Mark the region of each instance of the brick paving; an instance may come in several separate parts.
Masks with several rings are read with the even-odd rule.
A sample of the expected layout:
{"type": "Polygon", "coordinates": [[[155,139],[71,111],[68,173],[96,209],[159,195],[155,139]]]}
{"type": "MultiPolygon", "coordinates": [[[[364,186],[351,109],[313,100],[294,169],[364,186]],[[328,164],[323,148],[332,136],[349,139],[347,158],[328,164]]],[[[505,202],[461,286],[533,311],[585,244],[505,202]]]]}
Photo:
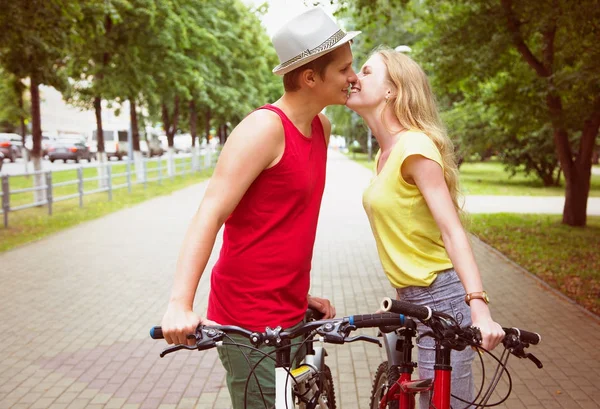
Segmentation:
{"type": "MultiPolygon", "coordinates": [[[[164,344],[148,338],[149,327],[160,322],[169,295],[177,253],[186,227],[202,196],[206,184],[200,184],[81,225],[0,255],[0,332],[3,336],[0,358],[0,409],[49,408],[177,409],[182,408],[225,409],[230,407],[223,370],[215,351],[196,353],[183,352],[160,359],[158,355],[164,344]]],[[[544,370],[539,370],[529,361],[509,360],[514,393],[500,408],[598,408],[600,399],[600,321],[555,292],[487,246],[474,239],[473,246],[493,304],[494,317],[504,325],[536,330],[543,334],[543,344],[531,350],[544,362],[544,370]]],[[[361,194],[370,177],[368,170],[331,151],[328,177],[314,257],[311,293],[331,298],[340,315],[375,311],[381,297],[393,295],[379,264],[375,246],[361,203],[361,194]]],[[[382,351],[373,344],[355,343],[342,346],[328,346],[328,363],[333,370],[339,408],[348,409],[368,407],[372,375],[382,358],[382,351]]],[[[196,311],[204,312],[209,286],[207,273],[201,281],[196,298],[196,311]]],[[[215,251],[209,265],[215,262],[215,251]]]]}

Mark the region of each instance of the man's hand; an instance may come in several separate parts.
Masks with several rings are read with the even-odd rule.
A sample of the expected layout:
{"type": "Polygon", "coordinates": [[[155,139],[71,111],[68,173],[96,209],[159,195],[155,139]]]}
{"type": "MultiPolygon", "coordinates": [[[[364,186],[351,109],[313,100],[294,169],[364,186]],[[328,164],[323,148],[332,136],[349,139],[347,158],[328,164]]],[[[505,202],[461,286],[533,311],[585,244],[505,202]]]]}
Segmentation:
{"type": "Polygon", "coordinates": [[[179,306],[170,304],[162,320],[161,326],[164,338],[168,344],[174,344],[195,345],[195,339],[188,339],[187,336],[194,334],[198,324],[207,325],[219,325],[219,324],[197,315],[191,310],[183,308],[179,306]]]}
{"type": "Polygon", "coordinates": [[[324,314],[323,319],[327,319],[334,318],[336,314],[336,310],[329,300],[323,298],[315,297],[308,295],[308,307],[316,310],[324,314]]]}

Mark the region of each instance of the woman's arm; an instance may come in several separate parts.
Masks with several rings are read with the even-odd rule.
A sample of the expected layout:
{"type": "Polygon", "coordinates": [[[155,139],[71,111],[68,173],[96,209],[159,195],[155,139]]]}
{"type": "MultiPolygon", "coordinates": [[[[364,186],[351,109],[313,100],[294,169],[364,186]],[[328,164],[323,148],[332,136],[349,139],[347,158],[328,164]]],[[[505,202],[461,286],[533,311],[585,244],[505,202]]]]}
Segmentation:
{"type": "MultiPolygon", "coordinates": [[[[439,164],[420,155],[412,155],[405,160],[401,168],[402,175],[407,182],[414,184],[419,188],[440,230],[446,250],[462,284],[467,294],[470,293],[483,291],[481,276],[465,231],[462,225],[445,182],[443,171],[439,164]]],[[[470,304],[473,325],[480,328],[483,338],[482,346],[489,350],[495,348],[501,341],[504,335],[501,326],[493,321],[487,304],[482,299],[473,299],[470,304]]]]}
{"type": "Polygon", "coordinates": [[[263,170],[276,164],[282,156],[285,143],[283,128],[279,117],[274,113],[264,110],[258,110],[249,115],[233,130],[222,151],[202,201],[188,228],[179,253],[174,280],[168,307],[161,324],[165,338],[168,343],[194,343],[186,339],[186,335],[193,333],[198,323],[203,320],[193,312],[193,304],[196,290],[213,248],[217,233],[227,218],[233,211],[251,184],[263,170]]]}

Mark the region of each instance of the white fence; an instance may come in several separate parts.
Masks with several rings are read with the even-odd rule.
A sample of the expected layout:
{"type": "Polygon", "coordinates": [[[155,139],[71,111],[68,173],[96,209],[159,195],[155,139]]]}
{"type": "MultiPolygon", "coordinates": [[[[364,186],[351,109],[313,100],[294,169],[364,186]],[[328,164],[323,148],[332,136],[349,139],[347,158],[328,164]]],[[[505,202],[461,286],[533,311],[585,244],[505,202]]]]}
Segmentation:
{"type": "Polygon", "coordinates": [[[79,166],[69,171],[76,171],[76,178],[59,182],[53,181],[53,174],[67,172],[67,170],[48,170],[19,174],[1,175],[2,188],[0,194],[2,205],[0,212],[4,217],[4,226],[8,228],[9,220],[9,213],[34,207],[47,206],[48,215],[52,215],[53,203],[79,198],[79,207],[84,207],[84,196],[105,192],[108,200],[112,200],[114,190],[127,188],[130,193],[133,185],[143,184],[145,188],[148,183],[168,181],[177,176],[190,175],[213,167],[220,151],[208,148],[198,154],[177,155],[171,160],[165,156],[161,158],[145,158],[140,162],[142,169],[136,169],[133,162],[106,162],[102,165],[95,165],[79,166]],[[15,178],[32,177],[37,180],[35,186],[11,189],[11,178],[15,178]],[[31,201],[18,200],[18,205],[11,205],[11,197],[24,194],[29,192],[33,193],[31,201]],[[59,196],[55,195],[56,189],[65,186],[76,186],[76,192],[59,196]],[[97,168],[97,176],[91,177],[84,177],[84,168],[97,168]],[[83,188],[97,180],[97,189],[83,188]],[[126,167],[124,172],[114,172],[114,167],[126,167]]]}

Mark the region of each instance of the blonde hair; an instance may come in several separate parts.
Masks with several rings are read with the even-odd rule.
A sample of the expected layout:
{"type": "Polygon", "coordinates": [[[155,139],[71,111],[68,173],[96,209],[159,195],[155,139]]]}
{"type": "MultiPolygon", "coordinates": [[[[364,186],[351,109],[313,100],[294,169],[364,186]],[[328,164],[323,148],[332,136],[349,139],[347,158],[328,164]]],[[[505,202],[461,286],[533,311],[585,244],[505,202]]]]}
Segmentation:
{"type": "Polygon", "coordinates": [[[427,135],[434,143],[441,153],[444,172],[444,178],[456,210],[461,214],[462,206],[459,202],[461,198],[458,175],[458,168],[455,155],[454,147],[439,116],[436,101],[426,74],[416,62],[404,54],[390,49],[376,49],[373,53],[381,56],[387,68],[388,74],[388,80],[395,90],[395,94],[390,97],[388,104],[391,103],[395,114],[402,127],[406,129],[418,129],[427,135]]]}

